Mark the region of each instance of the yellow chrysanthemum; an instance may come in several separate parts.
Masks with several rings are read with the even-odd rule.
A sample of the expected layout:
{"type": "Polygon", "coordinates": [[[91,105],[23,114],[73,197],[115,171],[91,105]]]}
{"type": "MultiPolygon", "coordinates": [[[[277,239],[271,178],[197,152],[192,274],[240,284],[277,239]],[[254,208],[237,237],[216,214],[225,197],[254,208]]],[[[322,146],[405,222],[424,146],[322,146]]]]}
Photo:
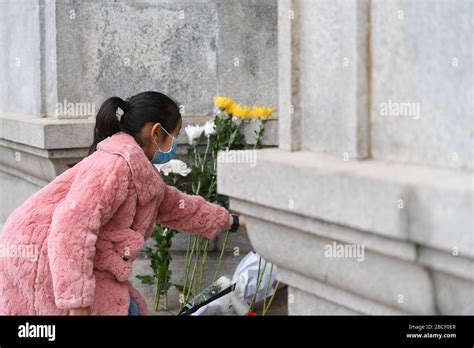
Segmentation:
{"type": "Polygon", "coordinates": [[[251,111],[251,116],[252,116],[259,119],[265,119],[269,117],[276,109],[274,108],[267,107],[253,106],[252,110],[251,111]]]}
{"type": "Polygon", "coordinates": [[[233,102],[229,103],[231,104],[228,104],[224,110],[228,115],[233,115],[234,111],[234,109],[239,105],[233,102]]]}
{"type": "Polygon", "coordinates": [[[218,97],[214,97],[214,102],[215,106],[222,110],[226,110],[227,108],[233,104],[233,102],[231,98],[224,96],[216,96],[218,97]]]}
{"type": "Polygon", "coordinates": [[[246,119],[250,117],[251,115],[251,111],[249,107],[247,106],[243,107],[237,104],[236,103],[232,111],[232,115],[240,119],[246,119]]]}

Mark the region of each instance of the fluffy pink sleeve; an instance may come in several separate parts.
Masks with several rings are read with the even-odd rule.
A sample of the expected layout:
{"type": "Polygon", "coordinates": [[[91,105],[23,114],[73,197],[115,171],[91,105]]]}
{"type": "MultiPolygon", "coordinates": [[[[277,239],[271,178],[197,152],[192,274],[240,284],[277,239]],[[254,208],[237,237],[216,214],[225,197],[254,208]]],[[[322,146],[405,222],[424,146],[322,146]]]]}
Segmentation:
{"type": "Polygon", "coordinates": [[[163,200],[159,207],[156,219],[156,223],[185,232],[196,234],[212,239],[218,235],[224,228],[229,218],[229,212],[224,208],[216,204],[205,201],[203,197],[196,195],[188,195],[171,186],[166,186],[163,200]]]}
{"type": "Polygon", "coordinates": [[[48,242],[48,254],[56,306],[62,309],[88,307],[94,302],[95,286],[95,279],[93,273],[93,261],[95,254],[95,246],[99,230],[113,215],[127,197],[129,180],[129,167],[121,156],[96,152],[82,161],[74,178],[65,200],[58,205],[54,212],[48,242]]]}

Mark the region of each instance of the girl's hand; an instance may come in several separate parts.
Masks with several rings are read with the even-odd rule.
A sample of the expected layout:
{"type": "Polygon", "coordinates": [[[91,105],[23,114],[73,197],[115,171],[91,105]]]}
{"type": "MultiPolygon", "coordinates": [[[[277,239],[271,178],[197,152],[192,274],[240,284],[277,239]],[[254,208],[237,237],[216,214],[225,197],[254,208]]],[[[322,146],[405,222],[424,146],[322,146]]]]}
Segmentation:
{"type": "Polygon", "coordinates": [[[74,308],[69,310],[69,315],[72,316],[85,316],[90,315],[90,307],[87,307],[83,308],[74,308]]]}

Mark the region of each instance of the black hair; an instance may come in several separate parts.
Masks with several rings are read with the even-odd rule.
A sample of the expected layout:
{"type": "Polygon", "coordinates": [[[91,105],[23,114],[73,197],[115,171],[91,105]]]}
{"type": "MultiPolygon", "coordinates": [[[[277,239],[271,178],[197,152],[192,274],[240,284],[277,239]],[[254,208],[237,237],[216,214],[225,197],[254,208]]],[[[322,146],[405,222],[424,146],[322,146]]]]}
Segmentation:
{"type": "Polygon", "coordinates": [[[96,123],[94,129],[94,141],[89,150],[89,155],[93,153],[96,149],[97,144],[106,138],[115,134],[121,131],[132,135],[139,145],[143,146],[142,140],[137,136],[147,122],[159,122],[164,129],[170,133],[174,131],[181,117],[178,105],[170,98],[162,93],[151,91],[146,91],[138,94],[126,100],[116,97],[108,98],[101,106],[96,117],[96,123]],[[117,115],[118,108],[122,109],[123,113],[120,118],[117,115]]]}

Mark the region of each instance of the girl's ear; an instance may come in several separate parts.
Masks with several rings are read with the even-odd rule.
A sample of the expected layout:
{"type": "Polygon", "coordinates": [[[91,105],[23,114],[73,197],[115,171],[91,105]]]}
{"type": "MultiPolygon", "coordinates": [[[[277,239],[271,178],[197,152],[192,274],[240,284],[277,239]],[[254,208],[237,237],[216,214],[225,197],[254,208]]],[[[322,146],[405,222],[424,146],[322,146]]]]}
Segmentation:
{"type": "Polygon", "coordinates": [[[154,135],[158,135],[159,138],[159,130],[161,129],[161,125],[158,121],[158,123],[156,123],[151,127],[151,131],[150,136],[152,139],[156,136],[154,135]]]}

